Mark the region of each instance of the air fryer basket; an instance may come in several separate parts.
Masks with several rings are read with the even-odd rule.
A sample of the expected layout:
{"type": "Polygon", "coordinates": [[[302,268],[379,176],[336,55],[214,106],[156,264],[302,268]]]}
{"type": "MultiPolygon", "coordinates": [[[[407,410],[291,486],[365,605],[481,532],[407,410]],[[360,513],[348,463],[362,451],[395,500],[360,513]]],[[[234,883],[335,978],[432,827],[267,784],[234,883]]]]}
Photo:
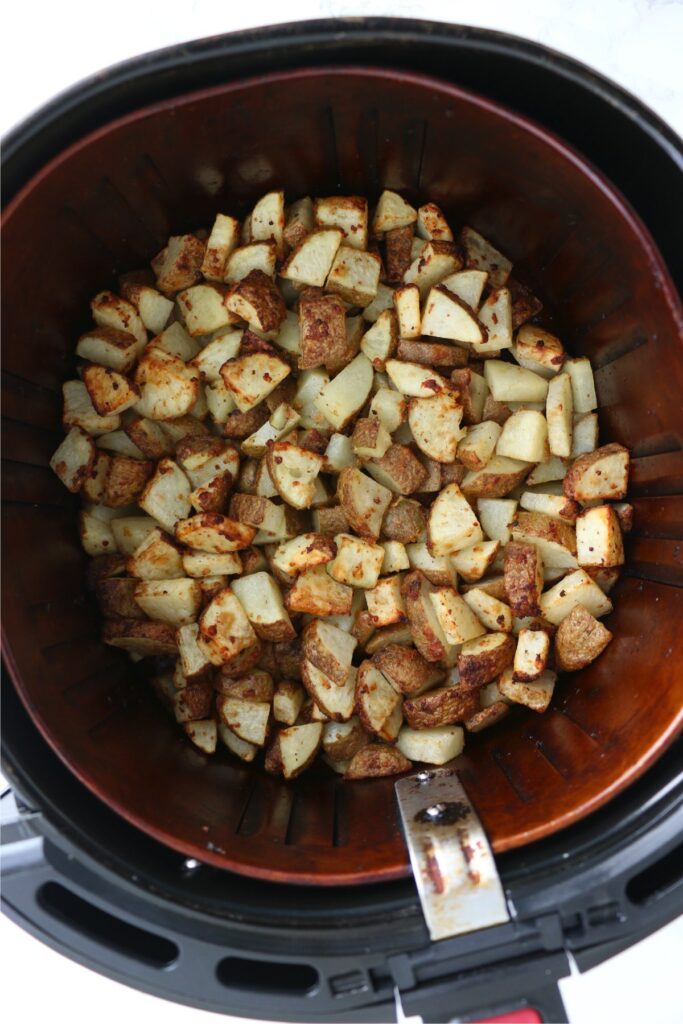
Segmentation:
{"type": "Polygon", "coordinates": [[[614,591],[613,644],[590,669],[562,680],[549,714],[514,713],[505,724],[471,740],[456,764],[498,853],[542,838],[602,805],[645,770],[668,745],[680,725],[683,677],[681,532],[683,350],[680,306],[661,258],[646,230],[619,194],[589,165],[552,135],[502,107],[436,79],[381,68],[341,67],[280,72],[215,87],[143,108],[99,128],[55,158],[13,199],[5,220],[3,486],[5,657],[15,685],[42,734],[80,780],[131,823],[189,857],[269,880],[331,884],[397,879],[409,871],[389,779],[349,785],[322,770],[288,784],[222,755],[209,761],[185,741],[148,693],[126,656],[98,642],[99,616],[83,586],[85,560],[77,539],[75,504],[46,464],[59,439],[60,383],[72,375],[74,341],[87,324],[88,299],[101,287],[116,286],[117,273],[146,264],[169,235],[208,225],[215,210],[245,211],[268,187],[285,187],[289,196],[357,192],[375,196],[385,186],[440,203],[453,224],[471,223],[514,260],[517,276],[541,295],[544,319],[573,352],[593,359],[601,409],[601,440],[625,443],[633,453],[632,489],[636,527],[628,542],[626,573],[614,591]]]}

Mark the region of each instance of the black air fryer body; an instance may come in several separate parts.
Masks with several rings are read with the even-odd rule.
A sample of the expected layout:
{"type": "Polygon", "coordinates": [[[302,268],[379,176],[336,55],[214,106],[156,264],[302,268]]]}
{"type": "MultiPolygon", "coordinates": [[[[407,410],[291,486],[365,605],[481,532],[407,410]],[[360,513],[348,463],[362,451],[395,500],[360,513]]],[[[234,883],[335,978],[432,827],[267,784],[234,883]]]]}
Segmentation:
{"type": "MultiPolygon", "coordinates": [[[[683,908],[680,838],[683,824],[683,788],[679,741],[636,783],[595,814],[550,838],[496,858],[513,914],[510,924],[430,944],[412,880],[345,888],[294,887],[248,879],[188,860],[124,822],[75,779],[38,733],[8,679],[3,679],[3,762],[13,790],[5,795],[3,908],[12,919],[61,952],[123,983],[193,1006],[263,1019],[395,1021],[398,1008],[430,1021],[471,1020],[525,1006],[537,1008],[544,1020],[564,1019],[556,981],[569,973],[569,952],[581,970],[593,966],[673,919],[683,908]]],[[[139,106],[222,82],[291,67],[362,64],[424,72],[497,100],[549,127],[593,161],[625,194],[651,231],[674,276],[682,231],[672,202],[682,186],[683,157],[678,139],[654,116],[631,97],[582,66],[532,44],[500,34],[420,22],[358,19],[278,27],[198,42],[137,59],[68,92],[16,130],[4,146],[4,189],[9,200],[46,161],[87,132],[139,106]]]]}

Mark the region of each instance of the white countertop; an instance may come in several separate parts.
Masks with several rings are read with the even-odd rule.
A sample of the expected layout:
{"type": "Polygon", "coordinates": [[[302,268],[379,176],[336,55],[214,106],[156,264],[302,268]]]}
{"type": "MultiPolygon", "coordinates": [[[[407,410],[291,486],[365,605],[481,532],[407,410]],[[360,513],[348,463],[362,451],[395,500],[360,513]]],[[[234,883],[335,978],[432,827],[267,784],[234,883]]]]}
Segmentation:
{"type": "MultiPolygon", "coordinates": [[[[257,0],[241,5],[229,0],[116,0],[104,7],[75,0],[61,0],[57,3],[14,4],[0,36],[0,59],[4,77],[0,124],[2,134],[60,91],[111,64],[177,42],[260,25],[340,15],[389,15],[457,22],[506,31],[549,45],[590,65],[638,96],[683,135],[683,77],[680,69],[683,34],[683,3],[679,0],[505,0],[434,0],[428,5],[407,0],[365,0],[351,4],[342,0],[293,0],[288,4],[257,0]]],[[[70,1024],[112,1024],[124,1020],[144,1020],[146,1024],[193,1024],[220,1017],[141,994],[91,972],[47,948],[4,918],[0,918],[1,998],[7,1020],[45,1021],[67,1012],[70,1024]]],[[[678,1024],[683,1018],[683,1001],[676,967],[683,945],[683,919],[583,976],[573,976],[560,984],[572,1024],[596,1024],[600,1022],[678,1024]]]]}

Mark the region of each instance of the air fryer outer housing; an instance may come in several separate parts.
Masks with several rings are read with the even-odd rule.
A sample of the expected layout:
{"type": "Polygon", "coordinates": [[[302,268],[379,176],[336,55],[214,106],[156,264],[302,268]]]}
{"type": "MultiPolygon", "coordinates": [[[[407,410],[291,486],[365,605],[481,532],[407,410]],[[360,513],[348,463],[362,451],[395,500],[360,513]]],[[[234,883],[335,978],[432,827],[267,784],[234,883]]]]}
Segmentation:
{"type": "MultiPolygon", "coordinates": [[[[681,898],[674,848],[680,833],[681,792],[675,783],[676,748],[662,757],[641,780],[593,816],[551,838],[498,858],[515,917],[509,926],[429,945],[411,881],[400,881],[356,889],[311,890],[241,879],[204,865],[197,866],[131,828],[88,793],[51,753],[10,688],[6,687],[3,732],[7,767],[21,806],[10,829],[3,897],[8,913],[42,937],[107,974],[181,1001],[250,1016],[304,1019],[392,1019],[396,990],[406,1011],[435,1021],[526,1002],[541,976],[548,982],[531,1000],[550,1019],[560,1019],[553,982],[568,971],[567,948],[587,967],[674,917],[681,898]]],[[[544,123],[585,153],[618,185],[648,225],[673,271],[676,237],[670,201],[680,183],[681,154],[671,133],[635,101],[576,64],[527,43],[490,33],[417,23],[372,19],[343,23],[314,23],[230,36],[156,54],[125,65],[59,99],[16,132],[5,146],[5,186],[10,197],[32,173],[71,141],[132,108],[227,80],[306,65],[362,64],[426,72],[496,99],[544,123]],[[649,173],[646,184],[623,154],[636,146],[649,173]]],[[[664,494],[680,494],[680,452],[660,446],[648,455],[668,459],[664,494]]],[[[660,564],[653,577],[667,586],[680,581],[676,551],[663,545],[670,563],[660,564]]]]}

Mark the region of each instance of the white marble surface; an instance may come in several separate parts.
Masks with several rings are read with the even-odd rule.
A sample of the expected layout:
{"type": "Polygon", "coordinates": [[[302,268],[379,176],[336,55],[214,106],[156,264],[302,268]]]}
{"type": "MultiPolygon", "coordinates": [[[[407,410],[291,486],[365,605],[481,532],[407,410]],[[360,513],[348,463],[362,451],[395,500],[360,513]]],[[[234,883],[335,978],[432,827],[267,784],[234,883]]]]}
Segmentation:
{"type": "MultiPolygon", "coordinates": [[[[434,0],[428,5],[407,0],[367,0],[351,3],[335,0],[293,0],[288,4],[256,0],[241,5],[232,0],[113,0],[105,6],[69,0],[39,2],[16,4],[5,18],[0,43],[0,65],[4,78],[0,108],[0,130],[2,134],[58,92],[112,63],[176,42],[259,25],[317,17],[366,14],[423,17],[499,29],[542,42],[589,64],[634,93],[683,134],[683,83],[680,54],[683,37],[683,4],[678,0],[479,0],[434,0]]],[[[112,1024],[121,1020],[145,1020],[146,1024],[189,1024],[218,1016],[172,1004],[134,991],[82,968],[37,942],[5,919],[0,917],[1,1002],[7,1020],[48,1020],[68,1008],[69,1024],[112,1024]]],[[[572,1024],[597,1024],[601,1022],[677,1024],[683,1019],[683,1002],[676,969],[683,945],[683,922],[678,921],[602,966],[561,983],[572,1024]]]]}

